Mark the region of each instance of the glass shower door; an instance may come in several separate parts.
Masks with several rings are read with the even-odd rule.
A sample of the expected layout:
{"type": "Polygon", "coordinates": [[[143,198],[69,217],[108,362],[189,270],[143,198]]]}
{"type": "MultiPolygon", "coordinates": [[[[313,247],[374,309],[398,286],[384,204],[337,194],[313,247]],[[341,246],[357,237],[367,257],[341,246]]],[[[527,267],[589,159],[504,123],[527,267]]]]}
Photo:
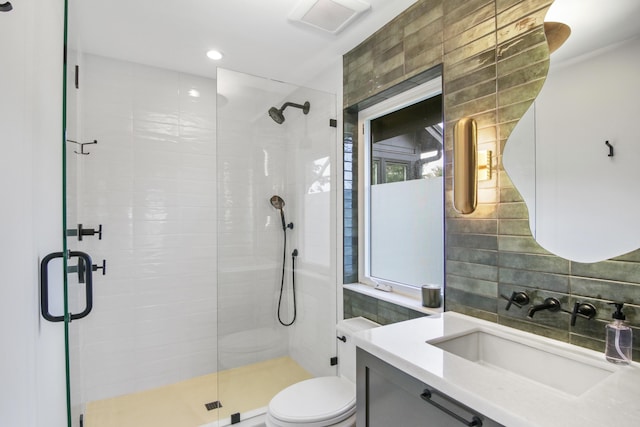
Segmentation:
{"type": "Polygon", "coordinates": [[[314,376],[335,375],[336,369],[330,362],[336,351],[335,211],[336,192],[331,167],[336,152],[336,100],[336,95],[224,69],[218,69],[217,78],[218,103],[217,118],[218,218],[217,278],[218,300],[218,375],[221,424],[250,419],[264,413],[271,398],[288,385],[314,376]]]}
{"type": "Polygon", "coordinates": [[[336,374],[331,358],[335,356],[336,291],[335,229],[336,193],[331,166],[336,157],[336,95],[220,69],[217,80],[83,52],[79,27],[91,28],[82,12],[87,3],[69,0],[69,37],[66,84],[65,205],[65,250],[89,254],[91,259],[74,256],[67,259],[66,288],[67,313],[78,314],[93,306],[87,316],[61,322],[68,328],[69,426],[78,427],[183,427],[220,426],[261,414],[273,395],[291,383],[312,376],[336,374]],[[272,106],[280,110],[287,101],[298,105],[281,110],[285,120],[277,124],[267,113],[272,106]],[[269,202],[276,194],[285,202],[280,210],[269,202]],[[88,293],[88,272],[93,274],[88,293]],[[305,115],[304,102],[311,104],[305,115]]]}
{"type": "Polygon", "coordinates": [[[92,295],[92,310],[85,318],[67,320],[70,427],[123,427],[152,425],[156,427],[198,427],[217,420],[217,414],[206,406],[217,399],[216,267],[215,80],[94,54],[82,50],[79,19],[86,29],[85,2],[70,1],[68,58],[66,79],[65,218],[66,249],[91,255],[91,261],[69,258],[66,273],[68,313],[84,312],[88,295],[92,295]],[[92,294],[87,293],[88,272],[93,273],[92,294]]]}

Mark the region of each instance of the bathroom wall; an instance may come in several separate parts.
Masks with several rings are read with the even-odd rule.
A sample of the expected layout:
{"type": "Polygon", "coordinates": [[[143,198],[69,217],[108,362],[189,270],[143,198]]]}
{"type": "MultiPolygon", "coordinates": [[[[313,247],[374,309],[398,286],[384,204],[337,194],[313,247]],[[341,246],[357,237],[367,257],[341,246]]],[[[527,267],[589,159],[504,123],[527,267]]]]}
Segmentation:
{"type": "MultiPolygon", "coordinates": [[[[3,42],[0,87],[0,146],[0,191],[2,207],[0,211],[0,270],[2,277],[0,288],[0,335],[3,339],[0,354],[0,425],[32,427],[66,427],[66,406],[64,388],[64,331],[62,325],[44,321],[40,316],[39,283],[39,261],[47,254],[61,249],[61,159],[62,111],[62,1],[40,1],[13,1],[14,11],[0,14],[0,38],[3,42]]],[[[62,276],[51,277],[52,285],[60,285],[62,276]]]]}
{"type": "MultiPolygon", "coordinates": [[[[443,65],[446,151],[446,297],[445,308],[594,349],[603,350],[604,321],[610,317],[611,309],[605,301],[621,299],[633,304],[627,308],[627,317],[635,326],[639,325],[640,279],[638,265],[640,257],[637,252],[601,263],[581,264],[564,260],[545,251],[531,237],[526,206],[501,166],[501,153],[511,131],[531,103],[544,81],[548,67],[548,49],[541,24],[551,0],[483,0],[463,1],[421,0],[344,56],[344,77],[345,139],[356,137],[350,132],[356,110],[417,84],[413,80],[439,64],[443,65]],[[457,120],[466,116],[475,117],[479,128],[479,149],[492,149],[497,170],[491,180],[480,183],[478,209],[471,215],[458,215],[452,208],[451,164],[452,130],[457,120]],[[590,322],[580,321],[571,328],[565,313],[538,313],[533,320],[526,319],[525,309],[505,311],[501,294],[509,295],[513,290],[527,290],[534,304],[549,296],[557,296],[566,308],[572,308],[575,301],[592,301],[599,309],[598,319],[590,322]]],[[[346,273],[353,272],[354,239],[345,240],[345,279],[354,278],[346,273]]],[[[345,209],[353,194],[345,192],[345,209]]]]}
{"type": "Polygon", "coordinates": [[[343,304],[344,316],[345,319],[362,316],[378,323],[384,325],[426,316],[425,313],[395,304],[344,288],[343,295],[344,300],[343,304]]]}
{"type": "Polygon", "coordinates": [[[71,325],[78,339],[72,340],[78,355],[84,402],[146,389],[216,371],[217,361],[216,320],[216,124],[215,120],[216,92],[213,80],[86,54],[81,60],[79,99],[79,138],[83,141],[97,140],[98,144],[84,147],[90,154],[76,157],[78,205],[77,220],[90,228],[103,224],[103,238],[87,237],[81,243],[70,239],[70,246],[89,252],[97,265],[106,260],[106,275],[94,274],[94,309],[90,316],[71,325]]]}

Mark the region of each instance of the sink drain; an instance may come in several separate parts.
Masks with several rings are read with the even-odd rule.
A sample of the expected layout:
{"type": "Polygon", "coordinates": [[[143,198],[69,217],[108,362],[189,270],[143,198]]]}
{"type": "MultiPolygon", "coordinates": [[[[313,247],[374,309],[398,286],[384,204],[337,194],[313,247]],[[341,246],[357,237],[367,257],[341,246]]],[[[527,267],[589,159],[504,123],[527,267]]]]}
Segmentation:
{"type": "Polygon", "coordinates": [[[208,411],[209,411],[223,407],[220,401],[213,401],[215,402],[206,403],[205,406],[208,411]]]}

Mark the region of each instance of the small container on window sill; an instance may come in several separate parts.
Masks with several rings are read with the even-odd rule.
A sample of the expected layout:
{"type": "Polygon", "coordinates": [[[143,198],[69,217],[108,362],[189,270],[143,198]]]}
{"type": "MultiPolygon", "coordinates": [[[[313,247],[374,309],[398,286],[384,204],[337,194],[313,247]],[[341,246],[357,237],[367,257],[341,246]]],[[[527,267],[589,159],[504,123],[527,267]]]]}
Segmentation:
{"type": "Polygon", "coordinates": [[[441,286],[436,284],[428,284],[422,286],[422,306],[430,308],[437,308],[441,306],[441,286]]]}

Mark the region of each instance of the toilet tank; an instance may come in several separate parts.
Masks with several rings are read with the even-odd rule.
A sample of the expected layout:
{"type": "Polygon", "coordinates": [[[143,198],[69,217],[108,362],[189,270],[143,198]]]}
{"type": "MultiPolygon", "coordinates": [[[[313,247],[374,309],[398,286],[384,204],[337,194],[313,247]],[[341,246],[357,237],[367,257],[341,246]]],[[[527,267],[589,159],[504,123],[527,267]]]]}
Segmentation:
{"type": "Polygon", "coordinates": [[[355,384],[356,380],[356,347],[352,338],[353,334],[362,331],[380,326],[380,325],[368,319],[361,317],[357,317],[339,321],[336,327],[337,338],[345,337],[346,341],[338,340],[338,374],[346,378],[355,384]]]}

